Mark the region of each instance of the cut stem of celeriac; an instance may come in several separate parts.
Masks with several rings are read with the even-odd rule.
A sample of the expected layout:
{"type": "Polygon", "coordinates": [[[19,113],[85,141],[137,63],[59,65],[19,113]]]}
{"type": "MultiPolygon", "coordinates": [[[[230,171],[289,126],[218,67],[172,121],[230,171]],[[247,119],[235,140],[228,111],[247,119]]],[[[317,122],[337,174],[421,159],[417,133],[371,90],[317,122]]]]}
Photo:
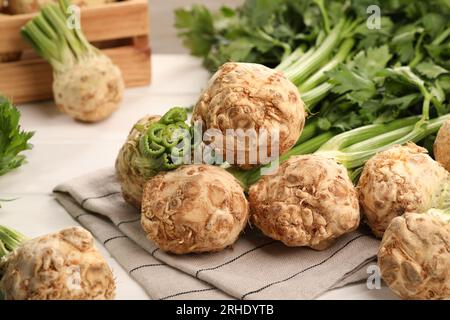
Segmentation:
{"type": "Polygon", "coordinates": [[[75,16],[71,16],[67,13],[69,4],[68,0],[59,0],[59,4],[51,4],[42,8],[40,13],[22,28],[22,36],[28,40],[36,51],[40,55],[52,65],[54,78],[53,89],[55,102],[59,109],[78,120],[89,122],[101,121],[109,116],[118,108],[123,96],[124,83],[120,69],[105,55],[88,42],[79,26],[75,16]]]}

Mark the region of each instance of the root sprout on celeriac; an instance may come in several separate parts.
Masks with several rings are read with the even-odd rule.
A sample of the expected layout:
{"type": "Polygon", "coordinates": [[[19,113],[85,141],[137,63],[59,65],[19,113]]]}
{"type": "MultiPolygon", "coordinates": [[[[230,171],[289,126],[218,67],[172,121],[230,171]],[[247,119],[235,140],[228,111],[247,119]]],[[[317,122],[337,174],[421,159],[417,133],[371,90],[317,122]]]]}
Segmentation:
{"type": "Polygon", "coordinates": [[[404,299],[450,299],[450,210],[429,209],[426,213],[409,212],[392,220],[384,233],[378,255],[378,262],[383,280],[387,283],[391,290],[404,299]]]}
{"type": "Polygon", "coordinates": [[[149,239],[155,242],[162,250],[178,254],[220,251],[234,243],[247,224],[249,210],[247,201],[242,188],[232,175],[220,167],[207,165],[185,165],[173,171],[163,172],[152,178],[145,185],[142,199],[141,224],[149,239]]]}
{"type": "Polygon", "coordinates": [[[450,172],[450,119],[445,123],[444,123],[438,132],[434,145],[434,155],[437,161],[440,163],[450,172]]]}
{"type": "Polygon", "coordinates": [[[120,69],[104,54],[89,43],[75,23],[73,28],[69,26],[67,9],[69,4],[68,0],[59,0],[59,5],[51,4],[43,7],[40,13],[22,28],[22,34],[39,54],[50,63],[53,69],[53,92],[55,102],[59,109],[76,119],[87,122],[95,122],[100,121],[108,117],[118,108],[123,96],[124,83],[120,69]]]}
{"type": "Polygon", "coordinates": [[[29,240],[15,230],[0,226],[0,292],[6,300],[60,300],[113,299],[115,295],[115,282],[111,270],[98,250],[94,247],[94,240],[91,234],[81,227],[73,227],[33,239],[29,240]]]}
{"type": "MultiPolygon", "coordinates": [[[[115,165],[118,178],[121,185],[123,196],[125,200],[137,208],[141,208],[142,193],[143,187],[146,181],[160,171],[174,169],[182,164],[176,161],[175,155],[183,157],[182,152],[185,137],[191,134],[191,130],[185,123],[187,117],[187,113],[185,109],[178,107],[170,109],[166,114],[161,117],[157,116],[147,116],[139,120],[133,127],[126,141],[120,150],[115,165]]],[[[192,138],[188,137],[190,143],[192,138]]]]}

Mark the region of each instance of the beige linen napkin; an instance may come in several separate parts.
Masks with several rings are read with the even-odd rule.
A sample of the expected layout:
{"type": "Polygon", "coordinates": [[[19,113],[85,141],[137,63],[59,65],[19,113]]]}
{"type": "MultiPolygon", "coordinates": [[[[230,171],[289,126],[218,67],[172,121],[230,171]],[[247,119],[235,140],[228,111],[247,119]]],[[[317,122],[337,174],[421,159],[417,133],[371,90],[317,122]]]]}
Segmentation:
{"type": "Polygon", "coordinates": [[[147,238],[140,225],[140,215],[138,211],[123,200],[113,168],[105,169],[77,178],[57,186],[54,191],[54,195],[71,216],[94,234],[105,246],[117,260],[145,289],[152,299],[312,299],[331,289],[367,278],[366,267],[375,257],[379,242],[371,236],[359,231],[341,237],[332,247],[319,252],[308,248],[289,248],[278,242],[266,237],[256,230],[248,228],[233,247],[218,253],[208,254],[173,255],[164,252],[147,238]]]}

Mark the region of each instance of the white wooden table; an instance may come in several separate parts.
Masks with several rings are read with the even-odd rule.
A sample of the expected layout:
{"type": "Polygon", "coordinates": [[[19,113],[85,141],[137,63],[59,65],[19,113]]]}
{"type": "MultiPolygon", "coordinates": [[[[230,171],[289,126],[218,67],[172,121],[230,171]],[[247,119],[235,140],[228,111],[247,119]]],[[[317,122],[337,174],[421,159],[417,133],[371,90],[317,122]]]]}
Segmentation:
{"type": "MultiPolygon", "coordinates": [[[[113,165],[118,151],[135,121],[147,114],[163,114],[165,110],[173,106],[189,106],[194,103],[209,76],[198,60],[186,55],[154,55],[153,60],[153,81],[151,86],[127,90],[121,109],[106,121],[92,125],[76,122],[58,111],[52,102],[46,102],[19,106],[22,115],[21,122],[23,129],[37,131],[32,140],[34,146],[33,150],[26,152],[29,163],[22,167],[0,178],[0,198],[18,198],[14,201],[5,203],[0,210],[0,223],[15,228],[32,237],[44,234],[77,224],[52,197],[52,190],[57,184],[91,171],[113,165]]],[[[149,299],[145,292],[109,254],[98,241],[97,245],[107,259],[117,278],[117,299],[149,299]]],[[[325,299],[391,299],[396,297],[385,287],[377,290],[368,290],[365,284],[358,284],[331,291],[320,298],[325,299]]]]}

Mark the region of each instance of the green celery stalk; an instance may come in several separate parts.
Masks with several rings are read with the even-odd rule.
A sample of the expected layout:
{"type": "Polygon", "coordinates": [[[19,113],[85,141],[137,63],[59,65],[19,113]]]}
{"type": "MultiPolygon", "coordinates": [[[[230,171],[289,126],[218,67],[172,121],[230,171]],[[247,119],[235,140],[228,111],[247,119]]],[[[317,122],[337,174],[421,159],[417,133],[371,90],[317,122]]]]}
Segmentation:
{"type": "Polygon", "coordinates": [[[350,150],[354,146],[361,142],[369,144],[368,139],[376,137],[384,133],[392,131],[404,127],[408,127],[416,123],[421,119],[418,115],[410,117],[398,119],[386,124],[378,124],[368,125],[361,127],[342,133],[338,135],[320,147],[320,151],[329,151],[342,150],[346,148],[350,150]]]}
{"type": "Polygon", "coordinates": [[[341,39],[341,35],[347,22],[343,20],[339,23],[336,26],[329,34],[319,47],[315,50],[313,54],[306,59],[300,61],[295,63],[285,70],[285,74],[294,84],[298,86],[304,81],[313,73],[319,69],[322,65],[328,58],[336,47],[340,44],[341,39]]]}
{"type": "MultiPolygon", "coordinates": [[[[423,117],[414,116],[395,120],[387,124],[381,124],[369,125],[358,128],[336,135],[331,131],[323,133],[296,146],[280,157],[280,163],[284,162],[292,156],[313,153],[336,159],[336,161],[344,165],[349,171],[349,173],[353,180],[359,176],[361,166],[371,157],[377,153],[385,150],[397,144],[402,144],[410,141],[417,142],[429,135],[438,131],[440,127],[450,116],[448,115],[423,122],[423,117]]],[[[260,179],[261,168],[256,168],[245,173],[239,173],[239,179],[246,190],[260,179]]]]}
{"type": "Polygon", "coordinates": [[[62,72],[72,67],[76,62],[81,61],[87,57],[98,54],[98,50],[88,43],[81,30],[74,28],[68,28],[66,24],[67,19],[66,12],[70,2],[66,0],[59,0],[59,5],[51,4],[43,7],[40,14],[31,20],[21,29],[21,33],[24,38],[28,40],[37,53],[50,63],[55,71],[62,72]]]}

